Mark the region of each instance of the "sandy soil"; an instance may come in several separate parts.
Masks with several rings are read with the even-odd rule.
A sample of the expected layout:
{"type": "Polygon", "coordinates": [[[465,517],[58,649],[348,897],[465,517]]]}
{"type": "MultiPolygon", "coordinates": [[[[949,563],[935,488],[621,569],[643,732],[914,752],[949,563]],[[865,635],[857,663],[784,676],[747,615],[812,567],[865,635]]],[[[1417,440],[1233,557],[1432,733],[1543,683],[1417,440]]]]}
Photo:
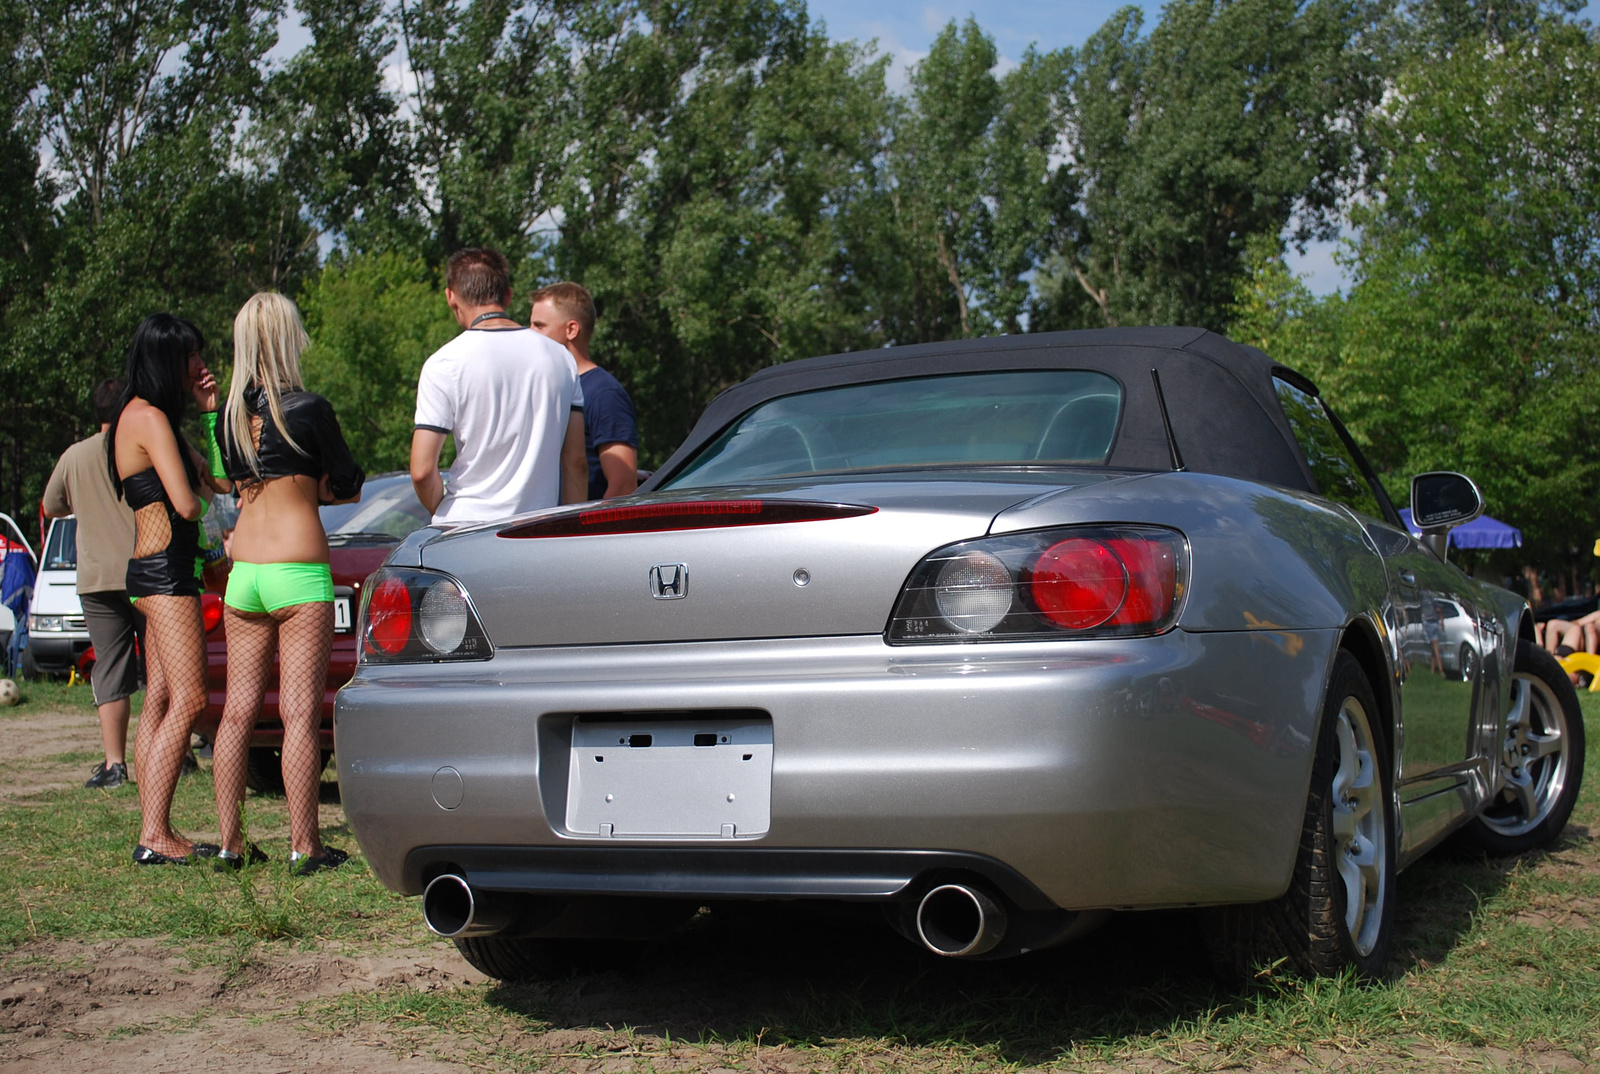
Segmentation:
{"type": "MultiPolygon", "coordinates": [[[[863,1004],[876,1025],[894,1024],[895,996],[860,992],[862,980],[882,980],[889,992],[937,988],[982,1006],[1046,981],[1066,1005],[1099,1004],[1202,973],[1189,921],[1157,914],[1122,917],[1068,953],[1022,963],[935,966],[872,920],[823,912],[800,920],[731,919],[654,946],[633,962],[552,984],[514,989],[491,987],[446,944],[373,953],[260,947],[235,970],[196,964],[157,940],[36,941],[0,956],[0,1070],[9,1072],[122,1071],[138,1074],[218,1069],[247,1074],[311,1071],[424,1074],[509,1069],[504,1055],[524,1057],[515,1067],[606,1074],[621,1071],[744,1071],[783,1074],[817,1071],[927,1070],[927,1050],[852,1038],[806,1047],[719,1043],[760,1037],[773,1014],[813,1006],[863,1004]],[[393,1013],[336,1021],[310,1010],[359,993],[448,993],[465,988],[468,1013],[489,1007],[512,1017],[465,1019],[459,1029],[439,1030],[393,1013]]],[[[1492,1049],[1394,1051],[1377,1042],[1352,1053],[1331,1048],[1258,1058],[1249,1069],[1270,1074],[1317,1070],[1447,1071],[1474,1070],[1585,1071],[1600,1068],[1600,1054],[1583,1061],[1557,1045],[1510,1053],[1492,1049]]],[[[0,789],[0,800],[80,784],[87,766],[51,758],[98,749],[97,726],[90,714],[46,713],[0,717],[0,757],[28,759],[0,789]]],[[[1555,927],[1588,929],[1600,925],[1600,907],[1587,900],[1552,901],[1524,909],[1527,919],[1555,927]]],[[[1226,1057],[1201,1052],[1180,1065],[1139,1057],[1118,1068],[1153,1073],[1232,1066],[1226,1057]]],[[[1547,864],[1588,874],[1600,866],[1588,840],[1584,850],[1547,864]]],[[[948,1030],[910,1025],[899,1027],[913,1044],[944,1045],[948,1030]]],[[[1023,1070],[1054,1059],[1053,1047],[1039,1054],[1009,1054],[1004,1060],[1023,1070]]],[[[325,823],[338,818],[337,803],[326,805],[325,823]]]]}

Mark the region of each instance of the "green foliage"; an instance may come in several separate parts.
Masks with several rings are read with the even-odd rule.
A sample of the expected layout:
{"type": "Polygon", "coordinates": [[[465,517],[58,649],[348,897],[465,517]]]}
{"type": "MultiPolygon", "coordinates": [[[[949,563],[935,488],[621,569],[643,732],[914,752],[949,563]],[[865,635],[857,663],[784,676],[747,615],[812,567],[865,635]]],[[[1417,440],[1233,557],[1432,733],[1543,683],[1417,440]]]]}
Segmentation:
{"type": "Polygon", "coordinates": [[[1463,469],[1483,486],[1491,512],[1516,523],[1534,543],[1534,559],[1593,544],[1594,511],[1572,509],[1600,495],[1600,441],[1593,419],[1593,391],[1600,365],[1600,146],[1594,135],[1593,101],[1600,100],[1600,40],[1590,31],[1553,24],[1528,37],[1494,46],[1481,40],[1409,71],[1401,80],[1383,126],[1390,162],[1376,201],[1355,213],[1362,237],[1352,252],[1356,282],[1342,316],[1339,360],[1328,385],[1380,468],[1397,480],[1426,469],[1463,469]]]}
{"type": "Polygon", "coordinates": [[[301,295],[302,314],[313,343],[302,358],[308,388],[336,401],[342,428],[355,458],[369,473],[405,469],[408,465],[418,375],[426,358],[460,331],[446,305],[441,285],[422,260],[389,253],[334,259],[301,295]]]}
{"type": "Polygon", "coordinates": [[[1362,178],[1368,113],[1380,95],[1383,66],[1369,39],[1380,8],[1363,0],[1174,0],[1147,37],[1138,8],[1124,8],[1072,55],[1069,70],[1069,137],[1082,200],[1059,205],[1060,247],[1048,268],[1037,319],[1039,326],[1076,327],[1110,324],[1185,324],[1222,328],[1251,238],[1277,238],[1293,222],[1297,242],[1336,231],[1339,205],[1362,178]]]}

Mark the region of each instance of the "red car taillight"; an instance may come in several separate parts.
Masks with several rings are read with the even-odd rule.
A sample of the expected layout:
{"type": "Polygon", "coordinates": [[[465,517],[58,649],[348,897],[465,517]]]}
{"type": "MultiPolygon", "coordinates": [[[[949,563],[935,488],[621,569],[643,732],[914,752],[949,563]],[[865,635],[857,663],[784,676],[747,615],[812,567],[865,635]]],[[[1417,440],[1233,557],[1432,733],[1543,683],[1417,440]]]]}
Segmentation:
{"type": "Polygon", "coordinates": [[[1171,613],[1176,591],[1176,554],[1170,540],[1139,535],[1123,535],[1100,540],[1077,536],[1055,543],[1041,553],[1025,574],[1034,607],[1056,625],[1071,630],[1089,630],[1102,625],[1138,627],[1158,623],[1171,613]]]}
{"type": "Polygon", "coordinates": [[[1178,532],[1148,525],[1074,527],[1007,535],[964,542],[932,552],[910,575],[886,631],[886,640],[895,644],[962,640],[989,641],[1073,637],[1125,636],[1162,633],[1175,623],[1187,573],[1187,542],[1178,532]]]}
{"type": "Polygon", "coordinates": [[[493,649],[460,582],[440,572],[416,568],[383,567],[368,580],[358,628],[358,660],[363,663],[383,663],[455,660],[485,660],[493,656],[493,649]]]}
{"type": "Polygon", "coordinates": [[[201,605],[203,632],[208,633],[217,628],[223,619],[223,598],[215,593],[203,592],[201,596],[201,605]]]}
{"type": "Polygon", "coordinates": [[[370,645],[383,652],[394,655],[402,651],[411,634],[412,618],[411,598],[404,581],[391,576],[372,588],[366,612],[366,638],[370,645]]]}

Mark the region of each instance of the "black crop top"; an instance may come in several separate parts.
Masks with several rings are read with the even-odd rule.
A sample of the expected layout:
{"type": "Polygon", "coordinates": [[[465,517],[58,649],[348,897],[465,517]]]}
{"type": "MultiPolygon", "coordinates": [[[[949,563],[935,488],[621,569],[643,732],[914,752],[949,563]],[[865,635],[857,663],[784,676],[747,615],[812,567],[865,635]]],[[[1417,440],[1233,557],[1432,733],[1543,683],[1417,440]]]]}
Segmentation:
{"type": "Polygon", "coordinates": [[[301,475],[319,479],[327,473],[335,500],[353,498],[361,489],[365,475],[353,459],[332,406],[323,396],[304,390],[286,390],[281,393],[280,404],[289,432],[304,454],[291,447],[273,421],[264,388],[252,387],[245,392],[246,412],[263,417],[256,470],[252,470],[232,440],[230,428],[219,427],[219,441],[228,478],[244,485],[282,476],[301,475]]]}

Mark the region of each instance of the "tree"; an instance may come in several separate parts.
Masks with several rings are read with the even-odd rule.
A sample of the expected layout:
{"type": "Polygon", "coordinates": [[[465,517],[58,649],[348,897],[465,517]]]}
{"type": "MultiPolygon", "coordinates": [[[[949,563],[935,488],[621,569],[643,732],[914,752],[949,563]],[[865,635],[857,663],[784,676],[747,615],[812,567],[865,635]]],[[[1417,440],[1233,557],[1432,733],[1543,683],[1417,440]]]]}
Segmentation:
{"type": "Polygon", "coordinates": [[[1370,443],[1377,464],[1394,477],[1432,468],[1462,469],[1480,482],[1492,511],[1523,527],[1536,558],[1565,560],[1572,548],[1589,550],[1598,524],[1592,505],[1600,491],[1600,438],[1593,420],[1593,392],[1600,366],[1600,142],[1594,135],[1593,103],[1600,98],[1600,43],[1592,29],[1552,22],[1525,36],[1496,43],[1480,39],[1414,66],[1399,81],[1381,127],[1391,159],[1377,199],[1354,216],[1360,231],[1335,383],[1354,429],[1370,443]]]}
{"type": "Polygon", "coordinates": [[[994,42],[971,18],[961,27],[949,22],[912,73],[910,98],[893,106],[879,187],[851,222],[864,286],[873,294],[883,342],[913,342],[1021,331],[1031,291],[1029,279],[1051,233],[1052,157],[1062,130],[1063,55],[1027,50],[1017,67],[1000,78],[994,74],[999,58],[994,42]]]}
{"type": "Polygon", "coordinates": [[[446,305],[438,279],[421,258],[392,252],[335,257],[302,293],[299,304],[313,343],[302,358],[307,387],[335,401],[343,431],[357,462],[370,473],[408,467],[418,376],[426,358],[460,331],[446,305]]]}
{"type": "Polygon", "coordinates": [[[614,37],[609,47],[581,55],[574,78],[576,120],[586,135],[571,151],[553,215],[559,221],[554,270],[591,288],[601,308],[595,356],[631,389],[639,412],[642,458],[657,463],[672,451],[711,397],[761,367],[793,358],[863,346],[862,301],[839,223],[862,197],[882,135],[884,66],[853,46],[831,44],[809,25],[799,4],[692,0],[654,5],[614,37]]]}
{"type": "Polygon", "coordinates": [[[1147,38],[1139,9],[1125,7],[1070,57],[1069,137],[1076,178],[1062,193],[1081,193],[1081,201],[1059,205],[1061,246],[1046,272],[1037,319],[1040,328],[1149,323],[1222,327],[1252,237],[1289,235],[1297,243],[1337,233],[1342,202],[1362,182],[1368,157],[1367,115],[1381,93],[1383,65],[1371,39],[1381,8],[1364,0],[1175,0],[1147,38]]]}

